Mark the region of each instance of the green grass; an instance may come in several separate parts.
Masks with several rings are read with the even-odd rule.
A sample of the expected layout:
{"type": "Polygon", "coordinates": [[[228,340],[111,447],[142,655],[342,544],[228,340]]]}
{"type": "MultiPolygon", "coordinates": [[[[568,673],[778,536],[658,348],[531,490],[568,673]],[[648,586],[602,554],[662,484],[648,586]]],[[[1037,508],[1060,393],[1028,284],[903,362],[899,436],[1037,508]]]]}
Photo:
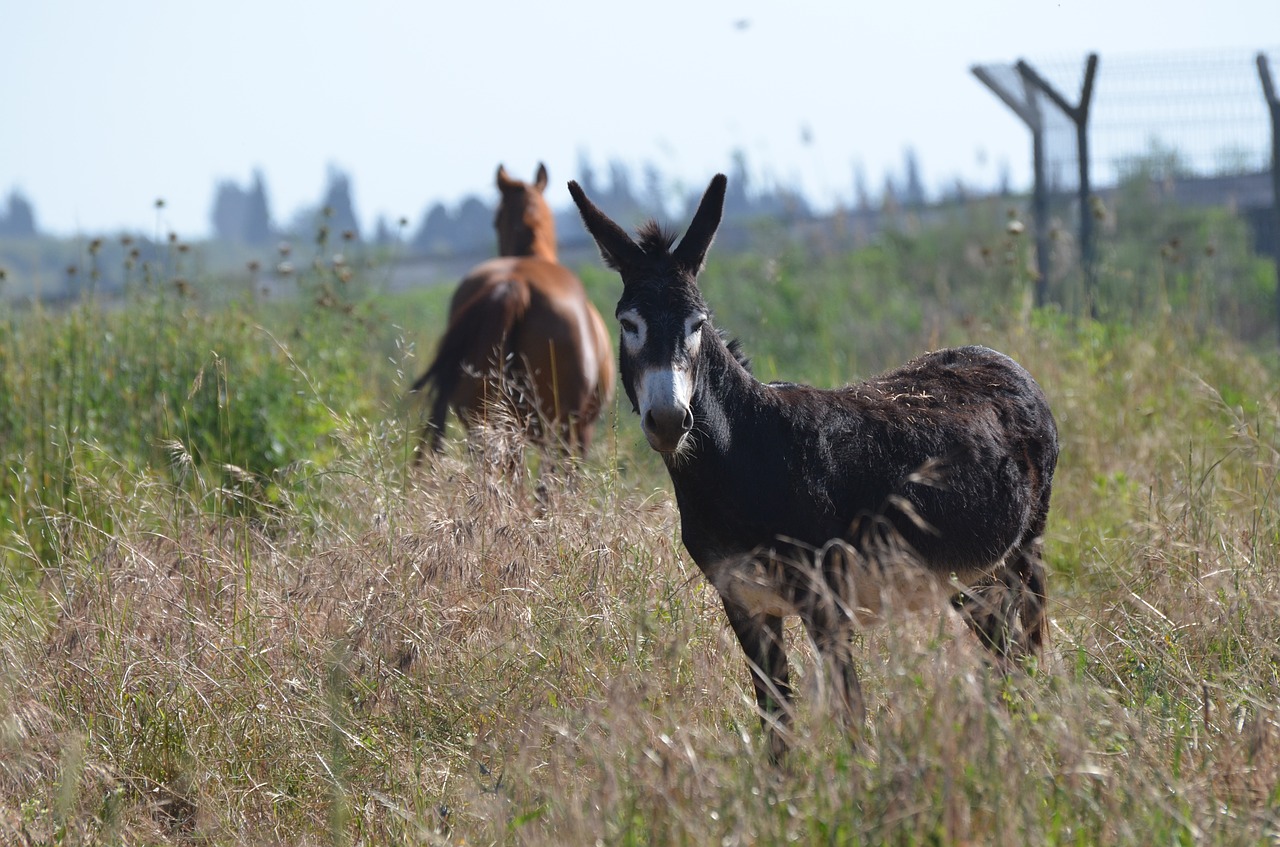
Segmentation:
{"type": "MultiPolygon", "coordinates": [[[[45,844],[728,843],[1258,844],[1280,832],[1280,361],[1233,336],[1232,310],[1138,296],[1099,323],[1059,309],[1030,310],[1024,247],[995,208],[937,232],[901,233],[849,254],[787,244],[713,258],[704,283],[718,326],[741,338],[762,377],[838,385],[944,343],[987,343],[1021,360],[1045,387],[1061,427],[1062,451],[1046,545],[1051,574],[1051,648],[1032,672],[1002,681],[935,619],[900,622],[859,636],[858,653],[871,713],[865,744],[853,750],[826,716],[812,656],[793,629],[800,700],[797,747],[784,769],[767,766],[745,668],[716,598],[682,548],[666,477],[621,398],[576,477],[536,479],[497,433],[475,454],[456,446],[418,474],[406,467],[419,410],[401,396],[442,326],[447,290],[381,296],[359,269],[345,281],[331,262],[303,271],[288,301],[201,297],[191,300],[159,284],[123,306],[7,314],[0,323],[0,454],[0,842],[45,844]]],[[[1160,241],[1115,242],[1103,278],[1159,279],[1160,241]]],[[[1205,287],[1224,292],[1252,258],[1224,248],[1198,270],[1205,287]]],[[[617,278],[599,269],[582,269],[590,293],[609,315],[617,278]]]]}

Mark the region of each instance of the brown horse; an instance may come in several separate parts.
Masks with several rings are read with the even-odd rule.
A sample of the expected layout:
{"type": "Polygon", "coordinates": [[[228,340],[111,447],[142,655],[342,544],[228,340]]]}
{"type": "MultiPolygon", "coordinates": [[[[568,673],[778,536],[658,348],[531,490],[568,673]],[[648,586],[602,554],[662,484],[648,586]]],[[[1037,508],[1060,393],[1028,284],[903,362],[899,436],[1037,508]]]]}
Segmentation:
{"type": "Polygon", "coordinates": [[[530,436],[545,443],[554,438],[564,447],[586,454],[591,442],[596,419],[612,399],[615,373],[609,335],[599,312],[592,306],[578,277],[558,263],[553,215],[543,196],[548,171],[542,164],[532,185],[509,177],[501,165],[496,173],[501,200],[494,220],[500,256],[474,267],[460,284],[451,301],[449,321],[433,362],[411,388],[412,393],[426,388],[431,413],[415,449],[415,464],[421,462],[427,441],[435,453],[441,450],[447,412],[451,407],[466,429],[484,420],[487,410],[498,404],[524,423],[530,436]]]}

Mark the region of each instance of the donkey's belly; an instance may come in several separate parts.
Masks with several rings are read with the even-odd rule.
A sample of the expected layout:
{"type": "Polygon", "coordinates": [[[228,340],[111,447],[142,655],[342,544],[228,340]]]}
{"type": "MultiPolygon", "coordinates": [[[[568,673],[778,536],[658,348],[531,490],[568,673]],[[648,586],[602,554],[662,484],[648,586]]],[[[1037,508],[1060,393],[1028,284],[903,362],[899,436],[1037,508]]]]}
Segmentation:
{"type": "Polygon", "coordinates": [[[869,559],[846,545],[833,545],[823,556],[821,567],[816,567],[813,558],[762,551],[756,554],[719,559],[703,570],[721,597],[755,616],[774,616],[803,615],[816,604],[834,603],[864,626],[878,625],[893,613],[909,613],[943,608],[960,587],[956,575],[927,568],[908,560],[885,562],[869,559]]]}
{"type": "Polygon", "coordinates": [[[767,560],[749,555],[719,559],[703,570],[721,597],[741,607],[754,616],[784,616],[798,613],[791,591],[787,590],[773,568],[766,565],[767,560]]]}

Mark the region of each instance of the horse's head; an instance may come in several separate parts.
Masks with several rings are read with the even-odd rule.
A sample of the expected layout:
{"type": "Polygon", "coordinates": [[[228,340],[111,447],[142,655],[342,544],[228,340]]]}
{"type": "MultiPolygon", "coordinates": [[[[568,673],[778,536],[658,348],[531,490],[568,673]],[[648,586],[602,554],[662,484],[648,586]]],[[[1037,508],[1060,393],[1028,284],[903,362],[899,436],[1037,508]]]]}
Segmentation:
{"type": "Polygon", "coordinates": [[[557,261],[556,239],[553,213],[542,195],[548,181],[546,166],[540,163],[535,183],[530,184],[510,177],[503,166],[499,166],[496,179],[501,196],[494,223],[497,234],[499,254],[503,256],[533,256],[553,262],[557,261]]]}
{"type": "Polygon", "coordinates": [[[624,287],[615,313],[621,325],[620,373],[624,387],[642,421],[643,430],[652,448],[664,454],[679,452],[694,424],[692,401],[704,335],[714,333],[709,322],[710,311],[696,283],[720,220],[724,203],[726,178],[721,174],[713,178],[680,245],[671,250],[675,237],[651,221],[640,228],[638,243],[590,201],[576,182],[569,182],[569,190],[606,263],[620,273],[624,287]]]}

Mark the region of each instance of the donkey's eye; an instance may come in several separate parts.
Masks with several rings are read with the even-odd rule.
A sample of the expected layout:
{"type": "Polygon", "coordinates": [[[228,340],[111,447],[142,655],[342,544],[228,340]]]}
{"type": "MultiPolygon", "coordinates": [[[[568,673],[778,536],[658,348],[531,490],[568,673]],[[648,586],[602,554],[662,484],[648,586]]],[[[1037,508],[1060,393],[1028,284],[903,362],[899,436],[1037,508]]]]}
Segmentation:
{"type": "Polygon", "coordinates": [[[703,328],[707,319],[705,316],[700,316],[693,320],[690,327],[690,334],[700,332],[703,328]]]}
{"type": "Polygon", "coordinates": [[[620,319],[620,324],[623,331],[628,334],[634,334],[638,333],[638,326],[634,321],[625,318],[620,319]]]}

